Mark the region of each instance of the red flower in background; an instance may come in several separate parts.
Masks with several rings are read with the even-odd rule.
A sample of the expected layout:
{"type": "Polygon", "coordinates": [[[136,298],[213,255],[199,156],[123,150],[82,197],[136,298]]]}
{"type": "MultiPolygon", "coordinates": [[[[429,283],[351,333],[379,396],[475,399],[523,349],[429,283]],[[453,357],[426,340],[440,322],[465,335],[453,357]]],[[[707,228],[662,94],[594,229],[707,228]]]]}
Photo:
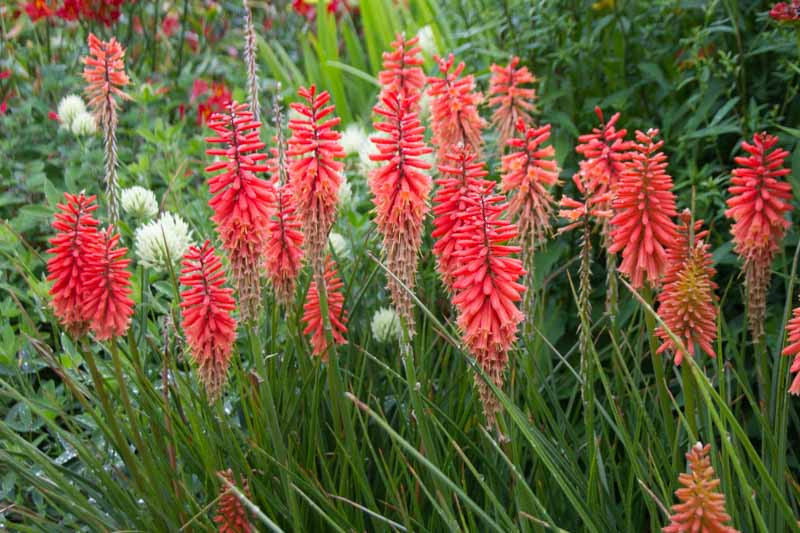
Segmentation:
{"type": "Polygon", "coordinates": [[[506,141],[514,135],[515,129],[520,119],[527,126],[533,125],[533,119],[530,114],[534,109],[533,103],[536,98],[536,93],[534,89],[529,87],[522,87],[522,85],[535,83],[536,79],[525,66],[517,68],[520,58],[515,55],[507,66],[491,65],[492,75],[490,81],[489,92],[490,96],[489,105],[495,109],[492,116],[492,125],[497,129],[498,137],[497,143],[501,150],[506,147],[506,141]]]}
{"type": "Polygon", "coordinates": [[[63,20],[72,21],[78,20],[95,21],[99,22],[108,27],[112,25],[120,18],[122,6],[127,2],[133,2],[136,0],[63,0],[63,4],[56,10],[56,15],[63,20]]]}
{"type": "Polygon", "coordinates": [[[168,38],[175,34],[175,33],[180,26],[180,18],[175,13],[170,13],[165,16],[162,22],[161,27],[163,34],[168,38]]]}
{"type": "Polygon", "coordinates": [[[222,82],[212,81],[211,87],[203,80],[198,79],[194,81],[190,98],[190,104],[197,104],[197,116],[196,121],[197,125],[201,125],[207,122],[213,113],[223,113],[232,99],[232,94],[228,87],[222,82]]]}
{"type": "Polygon", "coordinates": [[[111,226],[100,232],[97,239],[90,246],[82,285],[83,297],[83,312],[90,323],[89,327],[99,340],[105,340],[125,334],[129,326],[133,310],[133,302],[129,297],[132,291],[130,287],[131,273],[126,269],[131,260],[124,258],[128,248],[119,246],[120,235],[114,232],[111,226]]]}
{"type": "MultiPolygon", "coordinates": [[[[343,308],[344,297],[341,291],[343,284],[337,273],[335,262],[328,256],[326,263],[324,278],[327,297],[328,314],[334,343],[339,344],[347,344],[343,334],[347,333],[347,314],[343,308]]],[[[303,333],[311,335],[312,355],[321,356],[323,361],[327,361],[329,348],[327,342],[317,286],[314,280],[309,287],[304,306],[304,313],[302,319],[306,326],[303,333]]]]}
{"type": "Polygon", "coordinates": [[[88,318],[84,310],[83,301],[85,293],[84,288],[84,279],[91,248],[99,239],[97,228],[99,222],[90,214],[97,209],[94,196],[87,197],[82,193],[76,195],[65,193],[66,202],[59,205],[52,225],[57,233],[50,241],[52,247],[47,251],[51,256],[47,263],[47,280],[54,282],[49,292],[52,297],[51,305],[59,322],[75,337],[82,335],[88,328],[88,318]]]}
{"type": "Polygon", "coordinates": [[[188,288],[181,292],[181,300],[182,326],[192,357],[198,366],[198,371],[209,396],[212,400],[218,397],[226,380],[231,354],[236,337],[236,322],[232,316],[235,306],[231,288],[224,287],[226,280],[220,259],[215,255],[213,247],[207,239],[201,248],[192,245],[183,260],[180,283],[188,288]]]}
{"type": "Polygon", "coordinates": [[[26,13],[33,22],[35,22],[42,18],[47,18],[53,15],[54,11],[53,9],[46,0],[33,0],[28,2],[23,6],[26,13]]]}
{"type": "Polygon", "coordinates": [[[770,11],[769,14],[774,20],[781,22],[795,22],[800,21],[800,0],[793,0],[790,2],[780,2],[775,4],[770,11]]]}

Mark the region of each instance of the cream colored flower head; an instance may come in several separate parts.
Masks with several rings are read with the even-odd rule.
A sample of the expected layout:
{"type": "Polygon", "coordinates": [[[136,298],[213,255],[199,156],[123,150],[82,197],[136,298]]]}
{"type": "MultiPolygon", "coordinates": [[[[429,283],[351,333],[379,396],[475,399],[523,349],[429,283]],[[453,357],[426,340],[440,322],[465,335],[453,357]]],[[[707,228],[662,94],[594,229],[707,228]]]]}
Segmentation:
{"type": "Polygon", "coordinates": [[[353,198],[352,188],[349,182],[346,178],[343,178],[338,191],[338,204],[339,208],[343,210],[347,210],[350,208],[353,198]]]}
{"type": "Polygon", "coordinates": [[[419,38],[418,45],[424,54],[428,57],[432,57],[438,53],[432,28],[429,24],[420,28],[417,33],[417,37],[419,38]]]}
{"type": "Polygon", "coordinates": [[[371,327],[373,336],[376,341],[382,343],[392,342],[401,340],[402,334],[402,329],[399,317],[393,309],[389,308],[380,308],[373,316],[371,323],[371,327]]]}
{"type": "Polygon", "coordinates": [[[134,242],[137,257],[140,265],[159,271],[167,271],[170,263],[174,266],[180,261],[192,243],[191,234],[187,224],[180,216],[165,212],[157,219],[141,226],[136,230],[134,242]]]}
{"type": "Polygon", "coordinates": [[[367,133],[361,125],[356,123],[351,123],[343,132],[340,140],[340,144],[344,152],[349,155],[359,152],[362,145],[368,141],[367,133]]]}
{"type": "Polygon", "coordinates": [[[150,190],[139,186],[135,186],[122,190],[121,195],[121,206],[124,212],[139,220],[149,220],[158,214],[158,205],[155,194],[150,190]]]}
{"type": "Polygon", "coordinates": [[[332,231],[329,235],[329,245],[333,253],[338,261],[350,260],[352,257],[350,245],[346,238],[340,234],[332,231]]]}
{"type": "Polygon", "coordinates": [[[87,109],[85,104],[81,97],[73,94],[71,94],[62,98],[59,103],[57,109],[57,114],[61,123],[61,127],[65,129],[71,129],[75,118],[82,113],[86,113],[87,109]]]}
{"type": "Polygon", "coordinates": [[[97,130],[96,118],[86,111],[84,111],[77,114],[72,121],[70,128],[72,133],[76,136],[86,136],[93,135],[97,130]]]}

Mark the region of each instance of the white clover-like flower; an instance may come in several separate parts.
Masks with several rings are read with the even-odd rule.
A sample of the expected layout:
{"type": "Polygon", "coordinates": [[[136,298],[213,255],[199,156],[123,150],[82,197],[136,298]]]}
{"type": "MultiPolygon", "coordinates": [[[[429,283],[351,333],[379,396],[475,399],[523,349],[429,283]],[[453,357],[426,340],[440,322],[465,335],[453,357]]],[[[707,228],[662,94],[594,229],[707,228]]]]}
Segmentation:
{"type": "Polygon", "coordinates": [[[86,136],[93,135],[97,130],[97,126],[95,118],[88,112],[84,111],[79,113],[73,118],[70,129],[75,136],[86,136]]]}
{"type": "Polygon", "coordinates": [[[426,56],[431,57],[437,54],[437,49],[432,28],[429,24],[420,28],[417,33],[417,37],[419,38],[418,45],[426,56]]]}
{"type": "Polygon", "coordinates": [[[332,250],[335,257],[340,261],[352,258],[350,245],[346,238],[340,234],[332,231],[329,235],[329,245],[332,250]]]}
{"type": "Polygon", "coordinates": [[[363,143],[359,149],[359,170],[364,176],[368,176],[369,172],[378,166],[376,162],[371,160],[369,156],[377,152],[372,142],[367,139],[367,141],[363,143]]]}
{"type": "Polygon", "coordinates": [[[402,337],[402,329],[399,317],[393,309],[389,308],[380,308],[373,316],[371,323],[371,327],[373,336],[376,341],[383,343],[394,341],[400,341],[402,337]]]}
{"type": "Polygon", "coordinates": [[[345,154],[350,155],[358,152],[363,144],[368,141],[367,133],[361,125],[356,123],[351,123],[343,132],[340,140],[340,144],[345,154]]]}
{"type": "Polygon", "coordinates": [[[121,191],[121,206],[124,212],[135,218],[142,220],[149,220],[158,214],[158,205],[155,194],[151,190],[138,186],[134,186],[121,191]]]}
{"type": "Polygon", "coordinates": [[[349,182],[346,178],[343,178],[338,190],[338,207],[343,210],[349,210],[353,199],[352,187],[349,182]]]}
{"type": "Polygon", "coordinates": [[[157,219],[141,226],[136,230],[134,242],[138,260],[141,265],[159,271],[167,271],[170,262],[175,265],[179,262],[187,251],[192,242],[191,233],[186,223],[180,216],[165,212],[157,219]]]}
{"type": "Polygon", "coordinates": [[[61,127],[65,129],[71,129],[74,120],[79,114],[88,112],[87,111],[86,105],[80,96],[71,94],[62,98],[59,103],[57,109],[57,114],[61,123],[61,127]]]}

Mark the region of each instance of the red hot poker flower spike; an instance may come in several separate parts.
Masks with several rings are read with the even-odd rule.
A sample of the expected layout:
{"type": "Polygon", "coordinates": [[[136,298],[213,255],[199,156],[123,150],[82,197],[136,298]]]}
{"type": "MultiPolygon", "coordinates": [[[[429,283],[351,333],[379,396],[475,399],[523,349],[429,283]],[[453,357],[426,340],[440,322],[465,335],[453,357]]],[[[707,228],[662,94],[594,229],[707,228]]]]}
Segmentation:
{"type": "Polygon", "coordinates": [[[676,214],[675,196],[672,191],[672,179],[666,172],[667,163],[666,156],[658,150],[663,146],[663,141],[654,142],[659,130],[653,128],[646,133],[636,131],[637,143],[617,184],[612,204],[615,215],[611,222],[612,228],[610,253],[622,252],[623,259],[618,270],[628,276],[633,287],[637,289],[643,287],[646,281],[652,288],[658,285],[667,265],[667,248],[673,246],[677,236],[676,227],[672,219],[676,214]]]}
{"type": "Polygon", "coordinates": [[[479,154],[483,144],[481,130],[486,127],[486,121],[480,117],[477,109],[483,98],[481,94],[475,91],[475,82],[472,75],[460,77],[465,67],[464,62],[459,63],[451,72],[454,62],[454,57],[451,53],[447,59],[435,57],[442,78],[428,77],[429,88],[428,93],[431,98],[431,125],[433,133],[432,143],[437,149],[440,156],[454,146],[461,144],[468,145],[479,154]]]}
{"type": "Polygon", "coordinates": [[[57,205],[59,209],[52,224],[57,233],[50,241],[52,247],[48,251],[51,256],[47,263],[47,280],[55,282],[49,292],[52,297],[51,305],[58,320],[73,336],[77,337],[85,333],[88,327],[88,321],[83,309],[83,300],[84,294],[83,281],[91,247],[98,239],[98,221],[90,214],[97,209],[94,196],[87,197],[82,193],[76,195],[65,193],[66,203],[57,205]]]}
{"type": "MultiPolygon", "coordinates": [[[[681,223],[678,228],[675,243],[668,250],[668,267],[663,280],[664,284],[663,289],[658,296],[659,305],[658,314],[673,333],[681,339],[690,357],[694,356],[695,344],[699,346],[711,358],[717,356],[712,346],[717,334],[716,318],[717,314],[715,290],[718,286],[712,281],[715,274],[708,243],[703,242],[709,232],[701,230],[703,220],[696,221],[694,225],[694,246],[690,242],[691,214],[687,208],[681,215],[681,223]]],[[[679,350],[669,335],[663,328],[659,327],[655,330],[662,342],[656,353],[673,352],[675,365],[680,365],[685,354],[683,350],[679,350]]]]}
{"type": "Polygon", "coordinates": [[[800,395],[800,307],[796,307],[793,311],[793,315],[786,325],[786,330],[788,334],[788,344],[783,351],[783,355],[788,356],[794,356],[792,364],[790,368],[790,372],[795,374],[794,378],[789,388],[789,393],[795,395],[800,395]]]}
{"type": "Polygon", "coordinates": [[[675,491],[675,495],[682,502],[672,506],[673,513],[670,518],[670,524],[661,530],[665,533],[703,532],[712,533],[739,533],[736,529],[725,524],[732,519],[725,511],[725,495],[718,491],[720,480],[716,477],[708,455],[710,448],[709,444],[704,446],[698,442],[686,456],[689,464],[689,473],[683,473],[679,475],[679,482],[683,486],[675,491]]]}
{"type": "Polygon", "coordinates": [[[455,279],[453,273],[461,264],[457,255],[459,244],[456,235],[463,223],[463,213],[466,208],[466,198],[474,188],[485,182],[482,178],[489,174],[483,161],[477,159],[477,155],[469,147],[459,146],[452,148],[443,155],[442,162],[439,166],[440,178],[435,181],[439,187],[433,200],[434,226],[432,236],[435,240],[433,250],[437,258],[437,267],[440,277],[447,288],[451,290],[455,279]]]}
{"type": "MultiPolygon", "coordinates": [[[[526,273],[520,260],[510,256],[520,251],[519,247],[506,244],[517,237],[517,227],[501,217],[505,208],[504,196],[493,194],[494,183],[481,180],[467,198],[462,224],[456,234],[459,244],[459,251],[455,253],[462,265],[454,273],[456,280],[453,286],[456,294],[452,301],[459,312],[458,323],[464,342],[477,362],[498,387],[503,385],[503,374],[508,362],[508,351],[515,341],[518,324],[525,318],[517,306],[525,289],[517,280],[526,273]]],[[[487,421],[491,426],[500,407],[495,395],[479,375],[475,380],[482,401],[487,421]]]]}
{"type": "Polygon", "coordinates": [[[339,142],[341,135],[332,128],[341,122],[338,117],[328,117],[334,110],[334,105],[327,105],[330,100],[329,92],[317,93],[317,88],[313,85],[308,89],[301,87],[297,93],[309,103],[292,103],[291,107],[302,117],[289,120],[288,125],[293,134],[288,141],[289,148],[287,155],[294,158],[290,164],[289,175],[292,183],[295,203],[306,240],[307,254],[316,272],[321,272],[329,233],[335,219],[338,200],[338,190],[342,180],[342,163],[336,158],[343,158],[345,154],[339,142]]]}
{"type": "Polygon", "coordinates": [[[394,94],[398,101],[404,101],[410,111],[419,111],[419,98],[426,80],[422,67],[424,61],[421,55],[421,48],[417,45],[420,38],[416,37],[406,40],[405,34],[399,34],[395,41],[391,43],[392,51],[383,53],[383,69],[378,76],[381,87],[379,102],[388,94],[394,94]]]}
{"type": "MultiPolygon", "coordinates": [[[[252,527],[249,521],[246,509],[238,497],[224,482],[220,489],[220,496],[214,521],[218,526],[219,533],[251,533],[252,527]]],[[[218,472],[218,475],[232,485],[236,484],[233,472],[230,468],[226,470],[218,472]]],[[[241,490],[246,496],[250,497],[250,493],[247,479],[243,479],[243,486],[241,490]]]]}
{"type": "Polygon", "coordinates": [[[547,124],[537,128],[526,127],[520,119],[517,124],[517,128],[522,134],[522,138],[510,138],[507,143],[513,153],[503,156],[501,168],[501,187],[504,193],[512,193],[509,205],[509,215],[518,219],[520,237],[525,255],[531,254],[536,246],[544,242],[551,231],[551,219],[554,209],[554,201],[548,188],[558,183],[559,172],[555,158],[555,150],[551,145],[545,146],[550,137],[551,126],[547,124]]]}
{"type": "Polygon", "coordinates": [[[535,83],[536,79],[525,66],[517,68],[520,58],[515,56],[511,59],[509,64],[504,67],[494,64],[490,66],[492,74],[490,81],[489,92],[490,96],[489,105],[495,109],[492,118],[492,125],[497,129],[498,135],[497,143],[501,150],[506,146],[506,141],[514,135],[517,123],[521,119],[526,126],[533,126],[533,119],[530,114],[534,109],[534,102],[537,94],[533,88],[522,87],[522,85],[535,83]]]}
{"type": "Polygon", "coordinates": [[[277,205],[269,226],[269,239],[266,251],[266,268],[275,292],[276,299],[284,305],[288,305],[291,301],[293,296],[297,277],[302,266],[303,252],[303,235],[300,229],[301,225],[295,212],[291,183],[278,184],[276,180],[275,184],[277,205]]]}
{"type": "Polygon", "coordinates": [[[762,132],[754,135],[752,144],[743,141],[742,148],[751,155],[744,157],[736,157],[735,161],[740,167],[733,170],[726,215],[734,221],[731,231],[734,240],[736,252],[744,261],[745,281],[748,294],[748,324],[756,343],[763,335],[763,326],[766,308],[766,292],[770,279],[770,267],[790,223],[784,216],[793,209],[789,201],[792,195],[791,184],[781,180],[790,173],[790,169],[783,168],[783,161],[790,153],[780,148],[769,151],[778,141],[778,137],[762,132]]]}
{"type": "Polygon", "coordinates": [[[133,301],[128,297],[131,293],[130,283],[131,273],[126,269],[131,260],[124,258],[128,248],[119,247],[119,234],[112,233],[114,228],[110,227],[99,233],[99,238],[92,244],[87,261],[83,286],[84,295],[83,310],[90,323],[90,328],[98,340],[105,340],[125,334],[129,326],[133,310],[133,301]]]}
{"type": "Polygon", "coordinates": [[[212,401],[218,397],[226,381],[231,354],[236,337],[236,323],[232,315],[235,308],[232,289],[225,287],[226,280],[220,259],[215,255],[213,247],[207,239],[201,248],[192,245],[184,257],[180,280],[181,284],[187,287],[181,294],[182,327],[193,359],[197,363],[200,376],[209,397],[212,401]]]}
{"type": "Polygon", "coordinates": [[[573,175],[573,182],[584,201],[578,201],[564,194],[559,203],[560,208],[558,216],[567,220],[567,224],[558,229],[557,233],[561,234],[572,230],[584,223],[588,219],[594,219],[601,222],[607,220],[612,214],[610,210],[604,207],[609,204],[610,193],[599,194],[591,188],[592,184],[587,184],[584,176],[580,172],[573,175]]]}
{"type": "Polygon", "coordinates": [[[267,166],[259,163],[267,158],[266,154],[259,152],[265,145],[259,138],[260,123],[255,121],[247,105],[231,102],[227,107],[227,113],[214,113],[207,124],[217,136],[207,138],[205,142],[224,145],[219,148],[210,148],[205,152],[209,155],[221,158],[205,168],[206,172],[218,174],[209,179],[210,205],[214,211],[212,219],[217,225],[217,230],[229,257],[239,299],[242,321],[249,321],[257,316],[261,299],[261,286],[260,281],[261,259],[267,243],[269,222],[275,199],[272,185],[266,180],[256,177],[255,173],[267,171],[267,166]]]}
{"type": "MultiPolygon", "coordinates": [[[[336,344],[347,344],[343,335],[347,332],[347,314],[343,308],[344,302],[344,297],[341,291],[343,284],[337,273],[335,262],[328,256],[324,277],[327,296],[328,312],[333,339],[336,344]]],[[[311,340],[313,355],[321,357],[324,362],[328,360],[329,348],[324,329],[324,324],[316,282],[312,282],[308,290],[302,319],[306,326],[303,333],[312,335],[311,340]]]]}

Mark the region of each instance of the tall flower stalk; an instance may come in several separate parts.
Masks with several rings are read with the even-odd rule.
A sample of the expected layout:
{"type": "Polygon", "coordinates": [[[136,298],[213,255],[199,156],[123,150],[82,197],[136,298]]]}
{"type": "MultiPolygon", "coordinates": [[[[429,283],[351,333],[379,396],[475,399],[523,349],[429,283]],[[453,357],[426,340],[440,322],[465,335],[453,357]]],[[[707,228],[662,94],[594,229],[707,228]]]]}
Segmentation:
{"type": "Polygon", "coordinates": [[[266,146],[259,138],[260,123],[253,119],[253,115],[246,104],[230,102],[225,113],[213,113],[207,125],[216,135],[205,140],[221,147],[207,149],[206,154],[220,158],[205,168],[208,173],[219,172],[209,179],[209,190],[212,196],[209,203],[214,211],[213,220],[229,258],[239,300],[241,319],[246,322],[255,320],[261,305],[261,280],[262,258],[266,248],[269,230],[268,226],[275,200],[273,188],[269,182],[255,175],[269,169],[262,163],[268,156],[260,151],[266,146]]]}
{"type": "Polygon", "coordinates": [[[426,172],[432,166],[420,158],[433,151],[424,144],[425,129],[419,120],[417,111],[421,94],[422,71],[417,65],[422,63],[419,48],[415,46],[416,38],[406,42],[401,35],[394,44],[394,52],[384,54],[384,70],[380,77],[388,83],[382,90],[378,104],[372,110],[382,119],[373,125],[382,135],[370,138],[378,152],[369,157],[381,165],[370,173],[369,182],[375,206],[376,224],[383,237],[383,250],[388,268],[399,280],[389,277],[388,285],[394,306],[406,327],[410,338],[414,335],[415,325],[413,300],[408,292],[416,286],[417,259],[422,239],[423,222],[428,210],[428,199],[432,185],[430,176],[426,172]]]}
{"type": "Polygon", "coordinates": [[[256,122],[261,122],[261,111],[259,101],[258,78],[256,55],[257,46],[252,13],[248,0],[243,0],[243,5],[245,13],[245,40],[244,55],[247,66],[248,86],[248,98],[253,117],[256,122]]]}
{"type": "Polygon", "coordinates": [[[533,119],[531,113],[535,110],[534,103],[536,96],[536,91],[532,88],[523,86],[534,83],[536,79],[526,67],[517,68],[520,58],[514,55],[507,66],[492,64],[490,68],[492,74],[489,87],[489,105],[494,108],[491,125],[496,129],[498,137],[497,144],[502,151],[506,146],[508,139],[514,136],[518,121],[522,120],[526,127],[533,126],[533,119]]]}
{"type": "Polygon", "coordinates": [[[784,216],[793,209],[789,201],[793,195],[791,185],[782,179],[792,171],[782,166],[789,152],[780,148],[769,151],[779,142],[777,137],[763,132],[753,135],[753,145],[743,140],[742,149],[750,155],[734,158],[740,168],[733,169],[726,216],[734,221],[731,231],[735,245],[734,249],[743,261],[748,305],[748,325],[755,344],[760,342],[764,334],[764,322],[766,314],[766,293],[770,280],[770,270],[774,257],[779,251],[784,236],[791,223],[784,216]]]}
{"type": "Polygon", "coordinates": [[[124,50],[118,41],[113,37],[108,41],[102,41],[91,32],[88,38],[89,54],[83,58],[84,66],[83,76],[87,84],[85,91],[89,99],[88,103],[96,120],[103,130],[105,150],[105,176],[109,218],[112,224],[116,224],[119,214],[120,189],[117,180],[118,158],[116,132],[118,121],[118,107],[117,98],[124,100],[131,98],[122,89],[131,82],[125,72],[124,59],[124,50]]]}

